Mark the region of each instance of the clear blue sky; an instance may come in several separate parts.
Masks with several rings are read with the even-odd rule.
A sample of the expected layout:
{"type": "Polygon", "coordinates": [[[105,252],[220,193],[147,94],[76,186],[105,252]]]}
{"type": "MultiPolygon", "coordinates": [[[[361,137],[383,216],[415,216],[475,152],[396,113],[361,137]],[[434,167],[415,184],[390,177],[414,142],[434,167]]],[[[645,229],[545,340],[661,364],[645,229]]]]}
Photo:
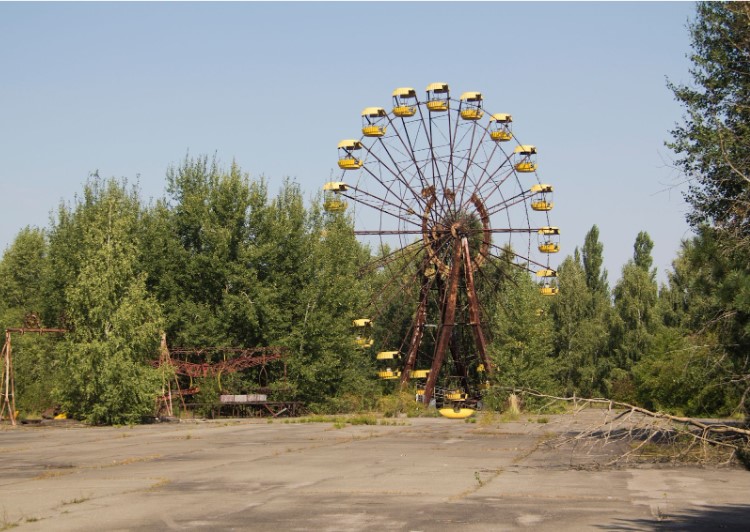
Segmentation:
{"type": "Polygon", "coordinates": [[[488,111],[513,113],[516,137],[539,148],[540,178],[556,186],[553,222],[562,229],[562,258],[580,244],[593,223],[599,226],[611,284],[619,277],[622,265],[631,257],[636,233],[646,229],[655,242],[654,259],[662,280],[683,238],[691,236],[683,217],[687,209],[675,184],[681,176],[669,165],[673,156],[663,143],[682,114],[665,81],[688,82],[690,47],[686,24],[695,11],[693,2],[561,3],[6,3],[0,1],[0,250],[5,249],[24,225],[48,226],[49,214],[61,200],[71,201],[91,172],[139,181],[144,198],[163,196],[166,168],[190,155],[215,154],[227,167],[233,159],[253,176],[265,175],[274,192],[286,176],[298,182],[311,199],[335,169],[337,141],[359,136],[360,112],[365,106],[389,106],[393,88],[412,85],[420,92],[432,81],[448,81],[453,92],[482,90],[488,111]]]}

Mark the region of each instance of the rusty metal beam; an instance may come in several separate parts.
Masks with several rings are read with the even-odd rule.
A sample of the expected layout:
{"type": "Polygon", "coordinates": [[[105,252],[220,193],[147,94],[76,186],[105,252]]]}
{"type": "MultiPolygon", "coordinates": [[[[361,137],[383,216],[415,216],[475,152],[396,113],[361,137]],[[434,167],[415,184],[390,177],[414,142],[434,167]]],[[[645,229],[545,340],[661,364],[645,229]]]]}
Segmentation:
{"type": "Polygon", "coordinates": [[[469,317],[472,331],[477,349],[488,374],[492,372],[492,366],[486,352],[486,340],[481,325],[481,321],[477,295],[476,293],[473,275],[473,271],[467,238],[463,237],[461,242],[464,250],[464,260],[466,280],[466,288],[468,300],[469,312],[469,317]]]}
{"type": "Polygon", "coordinates": [[[429,278],[424,278],[422,284],[420,291],[420,302],[416,314],[414,328],[408,351],[404,368],[400,381],[402,388],[407,384],[411,372],[415,364],[418,350],[422,340],[427,314],[427,303],[431,285],[429,278]]]}
{"type": "Polygon", "coordinates": [[[456,307],[458,292],[458,286],[460,279],[462,248],[460,239],[455,239],[452,265],[448,281],[446,297],[443,303],[442,320],[440,325],[438,341],[436,345],[431,369],[425,386],[424,403],[429,406],[431,400],[434,394],[435,385],[443,363],[445,352],[449,345],[455,322],[456,307]]]}

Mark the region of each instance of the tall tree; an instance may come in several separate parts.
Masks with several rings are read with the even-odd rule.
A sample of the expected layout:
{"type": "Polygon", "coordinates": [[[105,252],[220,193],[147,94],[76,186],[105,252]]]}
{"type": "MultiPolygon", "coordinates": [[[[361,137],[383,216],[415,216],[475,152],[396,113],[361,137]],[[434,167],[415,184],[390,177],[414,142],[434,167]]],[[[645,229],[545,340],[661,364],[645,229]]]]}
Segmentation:
{"type": "MultiPolygon", "coordinates": [[[[44,297],[42,289],[47,268],[48,245],[45,232],[41,229],[26,227],[20,231],[9,248],[5,252],[0,263],[0,333],[9,327],[22,327],[27,316],[33,315],[39,318],[44,307],[44,297]]],[[[22,414],[39,413],[52,405],[52,391],[53,381],[50,377],[54,369],[53,356],[55,339],[44,336],[30,334],[14,337],[13,342],[13,364],[15,372],[16,394],[17,406],[22,414]]]]}
{"type": "Polygon", "coordinates": [[[702,2],[697,5],[697,17],[689,26],[692,42],[692,83],[684,85],[669,84],[676,98],[686,108],[685,120],[672,131],[673,140],[669,145],[680,156],[676,163],[689,179],[691,184],[686,197],[693,209],[688,218],[694,227],[707,222],[736,239],[747,240],[750,236],[750,107],[747,103],[750,99],[750,5],[742,2],[702,2]]]}
{"type": "Polygon", "coordinates": [[[652,274],[651,269],[653,263],[653,259],[651,254],[654,244],[647,232],[643,231],[640,231],[637,236],[635,241],[634,248],[633,263],[639,268],[652,274]]]}
{"type": "Polygon", "coordinates": [[[676,98],[687,112],[683,120],[672,132],[670,146],[678,156],[676,164],[691,182],[686,198],[692,209],[687,218],[699,234],[690,262],[697,275],[690,288],[690,300],[702,304],[686,313],[693,320],[705,320],[699,325],[693,324],[693,331],[711,333],[720,341],[725,360],[731,361],[732,377],[715,382],[715,388],[723,391],[742,389],[739,402],[746,413],[750,413],[750,376],[745,349],[750,333],[750,281],[750,155],[750,65],[750,4],[739,2],[703,2],[698,4],[696,17],[689,26],[692,43],[692,83],[683,85],[669,84],[676,98]],[[704,254],[710,247],[711,257],[704,254]]]}
{"type": "Polygon", "coordinates": [[[554,350],[553,341],[552,318],[547,310],[547,303],[527,273],[517,268],[513,268],[508,271],[510,277],[498,286],[498,292],[494,301],[490,302],[494,307],[490,323],[492,330],[492,340],[488,350],[491,358],[497,369],[494,377],[501,385],[546,390],[552,393],[556,393],[554,350]]]}
{"type": "Polygon", "coordinates": [[[612,379],[613,394],[617,399],[635,401],[635,388],[629,371],[651,348],[654,334],[657,324],[657,285],[655,279],[655,273],[647,268],[652,262],[650,255],[650,238],[647,233],[641,232],[636,239],[633,258],[622,268],[622,276],[614,290],[614,313],[611,325],[611,347],[618,371],[613,372],[612,379]]]}
{"type": "MultiPolygon", "coordinates": [[[[600,292],[589,290],[586,283],[589,277],[581,263],[579,254],[575,253],[572,257],[566,257],[560,265],[558,275],[560,292],[552,301],[551,308],[554,324],[556,361],[555,366],[558,378],[569,395],[590,396],[599,395],[605,392],[603,388],[609,365],[607,354],[609,302],[600,292]]],[[[598,275],[594,279],[601,279],[598,275]]]]}
{"type": "Polygon", "coordinates": [[[65,307],[71,329],[59,354],[57,396],[64,409],[74,416],[95,423],[135,423],[152,412],[158,383],[156,371],[147,364],[157,353],[162,318],[159,306],[146,292],[145,273],[141,271],[138,234],[141,206],[137,191],[128,189],[126,184],[111,180],[93,179],[86,184],[83,196],[70,213],[62,217],[65,223],[73,219],[81,239],[78,243],[80,249],[76,280],[65,287],[65,307]]]}
{"type": "Polygon", "coordinates": [[[586,284],[589,290],[596,293],[604,294],[608,294],[607,275],[607,271],[603,267],[603,245],[599,240],[599,230],[597,225],[593,225],[589,231],[585,236],[584,244],[582,250],[582,258],[586,279],[586,284]]]}

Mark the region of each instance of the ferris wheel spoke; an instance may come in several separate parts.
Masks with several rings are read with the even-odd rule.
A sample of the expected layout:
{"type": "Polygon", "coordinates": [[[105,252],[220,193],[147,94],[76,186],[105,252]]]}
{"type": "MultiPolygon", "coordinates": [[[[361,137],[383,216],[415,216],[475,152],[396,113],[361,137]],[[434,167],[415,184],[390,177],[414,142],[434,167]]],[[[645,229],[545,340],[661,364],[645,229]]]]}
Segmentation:
{"type": "MultiPolygon", "coordinates": [[[[383,168],[402,184],[411,192],[413,197],[419,202],[421,201],[420,193],[413,189],[412,185],[402,172],[401,172],[397,162],[393,158],[383,143],[383,138],[378,139],[391,161],[395,167],[395,169],[392,168],[383,161],[375,152],[375,151],[367,147],[365,149],[370,157],[376,160],[379,168],[383,168]]],[[[365,166],[365,170],[382,184],[384,183],[380,178],[376,177],[375,173],[365,166]]]]}
{"type": "MultiPolygon", "coordinates": [[[[411,205],[406,200],[406,199],[396,194],[393,194],[389,185],[379,176],[370,169],[365,166],[361,169],[363,170],[380,184],[387,195],[394,195],[407,212],[411,208],[411,205]]],[[[392,202],[389,202],[383,198],[365,191],[361,187],[357,186],[358,187],[351,187],[366,195],[388,203],[395,206],[392,202]]],[[[419,201],[419,197],[415,196],[415,200],[419,201]]]]}
{"type": "Polygon", "coordinates": [[[488,210],[489,214],[492,215],[496,214],[511,207],[524,203],[529,199],[530,199],[533,194],[530,189],[528,189],[521,192],[498,203],[492,208],[488,210]]]}
{"type": "MultiPolygon", "coordinates": [[[[403,117],[400,120],[406,140],[406,142],[401,135],[401,128],[397,127],[396,122],[392,120],[389,115],[388,119],[391,129],[395,134],[405,151],[406,156],[409,157],[416,171],[422,189],[427,188],[428,183],[420,166],[415,155],[416,146],[412,143],[406,121],[403,117]]],[[[384,142],[380,138],[382,146],[387,149],[384,142]]],[[[419,128],[416,134],[419,135],[419,128]]],[[[389,156],[393,159],[389,152],[389,156]]],[[[416,190],[412,192],[416,194],[416,190]]],[[[421,128],[421,122],[419,127],[421,128]]]]}
{"type": "MultiPolygon", "coordinates": [[[[463,194],[460,204],[462,209],[466,207],[468,197],[475,193],[480,193],[482,188],[480,184],[482,181],[482,177],[490,175],[487,170],[493,163],[493,158],[497,152],[505,156],[505,154],[500,147],[499,143],[491,141],[491,148],[488,155],[486,152],[486,138],[488,135],[488,129],[482,126],[482,134],[478,143],[476,149],[469,159],[465,173],[460,187],[463,194]],[[466,187],[466,182],[469,176],[473,174],[472,169],[476,165],[481,169],[477,181],[470,179],[471,187],[466,187]],[[477,157],[481,149],[485,149],[484,156],[484,161],[480,164],[476,163],[477,157]],[[468,194],[467,189],[470,189],[471,194],[468,194]]],[[[498,170],[508,163],[509,159],[506,155],[505,160],[499,165],[498,170]]]]}
{"type": "Polygon", "coordinates": [[[508,155],[502,152],[505,158],[492,172],[487,172],[485,168],[482,173],[486,175],[483,181],[480,176],[479,181],[475,186],[475,191],[482,191],[485,187],[489,185],[489,192],[482,195],[488,200],[494,192],[496,190],[502,186],[508,178],[514,174],[511,162],[511,155],[508,155]]]}
{"type": "Polygon", "coordinates": [[[465,167],[462,171],[462,175],[458,187],[456,187],[454,182],[454,191],[458,191],[460,195],[458,203],[460,211],[463,207],[464,199],[466,196],[466,180],[470,173],[477,150],[472,151],[474,144],[477,126],[475,122],[472,122],[471,127],[471,135],[467,152],[466,163],[465,167]]]}
{"type": "MultiPolygon", "coordinates": [[[[549,264],[542,263],[534,260],[527,256],[515,252],[511,249],[510,249],[493,244],[490,246],[500,251],[501,255],[491,253],[489,255],[500,260],[506,260],[502,255],[512,255],[514,257],[523,261],[528,264],[532,264],[543,269],[549,269],[549,264]]],[[[507,261],[508,263],[532,273],[536,273],[536,270],[531,269],[529,266],[524,266],[512,261],[507,261]]]]}
{"type": "Polygon", "coordinates": [[[380,316],[393,302],[398,297],[409,289],[413,287],[417,276],[416,272],[412,274],[406,274],[407,269],[415,266],[414,261],[404,261],[403,265],[394,271],[389,269],[389,279],[376,296],[379,302],[375,307],[374,317],[380,316]],[[387,296],[385,300],[381,300],[384,293],[387,296]],[[396,284],[395,289],[388,290],[394,288],[396,284]]]}
{"type": "Polygon", "coordinates": [[[359,195],[342,194],[342,196],[364,206],[374,209],[391,216],[405,223],[419,227],[422,225],[414,220],[406,217],[407,216],[416,214],[412,207],[407,205],[405,210],[402,205],[394,203],[356,187],[349,187],[359,195]],[[387,205],[397,210],[396,214],[387,209],[387,205]],[[368,201],[360,197],[359,194],[375,201],[368,201]]]}
{"type": "Polygon", "coordinates": [[[367,263],[362,269],[362,273],[376,270],[379,268],[383,268],[392,262],[399,260],[414,260],[424,248],[424,244],[418,241],[403,247],[401,247],[367,263]]]}

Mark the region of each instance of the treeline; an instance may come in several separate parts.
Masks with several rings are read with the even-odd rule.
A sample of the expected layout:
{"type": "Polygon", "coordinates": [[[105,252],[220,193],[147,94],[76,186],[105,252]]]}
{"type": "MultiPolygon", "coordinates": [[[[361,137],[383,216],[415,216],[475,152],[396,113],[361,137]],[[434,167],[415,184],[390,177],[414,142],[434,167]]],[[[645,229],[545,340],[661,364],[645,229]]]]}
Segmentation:
{"type": "MultiPolygon", "coordinates": [[[[287,181],[273,198],[264,179],[252,179],[234,164],[227,170],[205,157],[187,160],[167,172],[167,198],[148,204],[126,182],[93,176],[73,203],[60,205],[48,229],[22,229],[0,262],[0,327],[18,327],[30,311],[36,313],[44,326],[70,329],[64,337],[17,337],[15,363],[18,404],[23,411],[38,412],[57,404],[70,415],[96,423],[135,422],[151,414],[164,376],[148,363],[156,358],[162,330],[172,345],[199,347],[283,346],[289,350],[289,375],[281,394],[320,409],[366,408],[395,386],[377,381],[372,352],[357,348],[351,320],[368,315],[371,299],[392,300],[391,307],[379,317],[376,331],[407,331],[417,299],[384,295],[384,272],[363,267],[371,261],[371,251],[356,240],[348,216],[322,214],[319,200],[306,208],[300,187],[287,181]]],[[[564,259],[558,268],[559,296],[542,297],[534,280],[524,271],[506,267],[503,280],[481,295],[489,327],[490,353],[497,367],[496,384],[583,397],[603,396],[648,407],[695,415],[731,414],[742,401],[743,382],[736,377],[748,373],[747,307],[750,303],[750,278],[746,265],[718,252],[715,233],[706,227],[684,244],[665,285],[658,287],[651,257],[653,243],[645,231],[636,237],[633,254],[614,287],[609,287],[597,225],[592,227],[580,249],[564,259]]],[[[222,377],[222,387],[241,393],[253,386],[239,373],[222,377]]],[[[219,391],[215,378],[201,380],[201,401],[214,401],[219,391]]]]}
{"type": "MultiPolygon", "coordinates": [[[[350,326],[367,301],[367,284],[358,274],[370,253],[356,241],[346,217],[323,217],[317,204],[305,209],[300,187],[287,181],[272,198],[263,179],[252,180],[235,165],[226,170],[204,157],[187,160],[167,172],[167,197],[152,204],[145,204],[137,189],[122,181],[93,176],[73,203],[60,205],[48,229],[26,228],[20,232],[0,263],[0,327],[19,327],[28,313],[36,313],[45,327],[63,327],[71,331],[62,337],[16,337],[14,344],[17,396],[20,409],[36,413],[56,404],[70,415],[96,423],[134,422],[152,413],[163,376],[148,363],[157,358],[161,331],[165,331],[171,345],[195,347],[281,346],[288,349],[289,378],[284,393],[307,403],[330,402],[349,392],[364,394],[373,389],[369,356],[356,348],[350,326]]],[[[242,375],[228,375],[221,384],[241,389],[252,383],[231,382],[242,375]]],[[[203,394],[218,393],[215,383],[208,378],[201,388],[203,394]]]]}
{"type": "Polygon", "coordinates": [[[587,234],[582,248],[563,260],[558,271],[560,293],[549,303],[548,314],[534,320],[530,303],[522,316],[507,315],[509,333],[496,346],[499,369],[517,367],[513,385],[535,388],[544,392],[583,397],[605,397],[649,408],[690,415],[729,415],[742,412],[748,383],[750,343],[748,324],[750,272],[746,261],[720,252],[715,231],[703,226],[697,235],[683,243],[665,284],[658,287],[651,257],[652,241],[646,232],[639,233],[633,247],[633,257],[622,268],[620,279],[610,289],[606,270],[602,269],[603,247],[599,240],[598,227],[594,226],[587,234]],[[519,331],[519,323],[527,324],[527,332],[519,331]],[[528,367],[535,358],[536,369],[528,367]]]}

